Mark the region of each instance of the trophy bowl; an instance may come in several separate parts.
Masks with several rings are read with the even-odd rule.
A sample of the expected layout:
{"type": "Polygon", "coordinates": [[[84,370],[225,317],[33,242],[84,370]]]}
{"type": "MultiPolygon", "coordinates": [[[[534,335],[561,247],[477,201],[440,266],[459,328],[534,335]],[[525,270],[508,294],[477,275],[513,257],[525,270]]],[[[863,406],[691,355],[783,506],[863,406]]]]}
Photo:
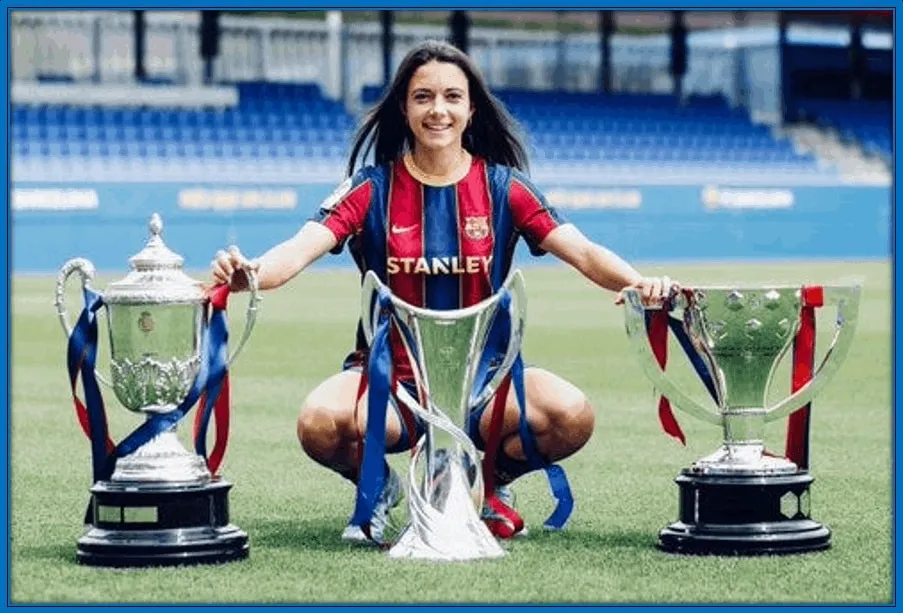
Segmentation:
{"type": "MultiPolygon", "coordinates": [[[[202,344],[208,325],[209,296],[202,284],[182,272],[183,258],[169,250],[161,239],[162,221],[155,212],[149,223],[150,238],[143,249],[129,259],[131,270],[122,280],[111,283],[102,294],[89,287],[95,275],[93,263],[81,257],[67,261],[59,272],[55,295],[56,312],[72,348],[84,335],[70,326],[64,296],[67,279],[76,272],[80,277],[88,311],[88,299],[93,296],[92,311],[105,306],[110,354],[108,379],[92,370],[91,375],[111,389],[124,409],[145,416],[146,422],[159,417],[169,421],[147,441],[129,446],[132,436],[123,441],[127,453],[106,460],[116,465],[110,475],[95,470],[95,481],[85,523],[88,529],[78,544],[77,561],[91,565],[134,566],[216,562],[242,558],[248,556],[248,536],[229,522],[228,493],[232,484],[210,472],[206,458],[185,449],[177,437],[176,426],[200,378],[208,374],[203,367],[202,344]]],[[[259,297],[254,276],[244,333],[228,364],[237,356],[253,328],[259,297]]],[[[103,413],[102,402],[95,393],[94,410],[103,413]]],[[[99,432],[88,433],[95,448],[99,432]]]]}

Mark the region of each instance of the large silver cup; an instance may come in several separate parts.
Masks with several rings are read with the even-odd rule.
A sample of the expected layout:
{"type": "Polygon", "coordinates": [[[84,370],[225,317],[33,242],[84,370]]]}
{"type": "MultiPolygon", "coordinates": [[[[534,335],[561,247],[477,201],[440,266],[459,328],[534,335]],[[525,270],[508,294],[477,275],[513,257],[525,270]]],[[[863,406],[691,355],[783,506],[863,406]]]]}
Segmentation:
{"type": "MultiPolygon", "coordinates": [[[[112,389],[117,399],[129,411],[147,415],[171,411],[185,399],[200,369],[200,348],[206,294],[201,283],[187,276],[182,269],[183,258],[169,250],[161,240],[162,220],[155,212],[149,222],[150,238],[143,250],[129,259],[132,270],[123,280],[111,283],[102,295],[106,308],[110,358],[110,382],[98,372],[98,379],[112,389]]],[[[177,438],[175,425],[117,463],[111,481],[157,483],[199,483],[209,481],[211,477],[203,458],[186,450],[177,438]]],[[[54,294],[57,314],[67,338],[71,333],[64,296],[66,282],[72,274],[78,273],[83,288],[88,288],[95,275],[94,265],[86,258],[75,258],[65,262],[59,273],[54,294]]],[[[256,275],[251,275],[251,294],[243,333],[229,360],[230,365],[241,351],[254,326],[259,298],[256,275]]]]}
{"type": "MultiPolygon", "coordinates": [[[[405,331],[399,335],[412,365],[418,389],[423,390],[423,402],[413,397],[401,386],[396,387],[396,398],[426,424],[426,433],[417,444],[411,460],[408,479],[410,521],[389,551],[391,557],[427,559],[441,561],[461,561],[504,556],[504,551],[480,518],[484,492],[479,452],[465,431],[471,412],[491,399],[510,370],[519,352],[524,332],[526,301],[522,273],[514,270],[498,293],[471,307],[444,311],[430,310],[411,305],[391,294],[395,324],[405,331]],[[511,334],[501,360],[483,389],[474,390],[480,358],[486,346],[487,336],[496,317],[502,316],[503,295],[510,297],[505,306],[511,321],[511,334]]],[[[371,271],[364,277],[362,298],[363,326],[368,343],[372,341],[378,306],[377,294],[389,291],[371,271]]]]}
{"type": "Polygon", "coordinates": [[[786,417],[821,393],[845,360],[856,332],[861,286],[824,286],[824,306],[836,309],[835,328],[829,347],[808,383],[769,407],[767,395],[777,367],[799,332],[803,302],[803,287],[787,285],[782,286],[697,286],[676,293],[669,316],[690,340],[697,357],[705,364],[714,385],[715,402],[708,406],[689,395],[660,368],[647,337],[646,310],[637,290],[625,291],[626,331],[644,372],[661,394],[686,414],[720,427],[723,440],[720,448],[683,471],[677,482],[681,487],[681,520],[660,535],[663,547],[679,551],[772,552],[825,548],[830,532],[811,521],[808,484],[813,480],[805,470],[786,458],[766,454],[764,440],[766,423],[786,417]]]}
{"type": "MultiPolygon", "coordinates": [[[[243,550],[229,552],[230,544],[223,545],[223,519],[228,516],[225,495],[231,485],[211,474],[203,458],[181,445],[174,425],[128,455],[117,460],[111,479],[94,484],[91,508],[85,521],[92,527],[79,544],[79,561],[99,565],[136,565],[215,560],[246,554],[246,543],[243,550]],[[188,509],[197,502],[200,518],[186,517],[179,509],[188,509]],[[131,543],[148,553],[115,553],[127,549],[131,543]],[[217,514],[213,532],[203,523],[217,514]],[[177,545],[196,541],[196,551],[177,545]],[[204,496],[210,498],[208,511],[203,511],[204,496]],[[192,533],[192,522],[196,519],[202,525],[192,533]],[[150,530],[146,535],[133,532],[138,527],[150,530]],[[178,529],[166,530],[168,524],[178,524],[178,529]]],[[[150,237],[144,248],[128,260],[132,270],[124,279],[111,283],[102,294],[110,347],[109,378],[96,372],[97,379],[111,390],[127,410],[146,416],[170,412],[185,400],[199,373],[207,296],[203,285],[182,272],[183,258],[170,250],[161,240],[162,220],[155,212],[149,222],[150,237]]],[[[67,279],[78,273],[83,290],[89,289],[96,272],[93,264],[84,257],[68,260],[59,272],[55,290],[55,309],[67,338],[72,334],[64,298],[67,279]]],[[[251,291],[243,334],[228,361],[236,359],[254,327],[259,298],[256,275],[250,275],[251,291]]]]}

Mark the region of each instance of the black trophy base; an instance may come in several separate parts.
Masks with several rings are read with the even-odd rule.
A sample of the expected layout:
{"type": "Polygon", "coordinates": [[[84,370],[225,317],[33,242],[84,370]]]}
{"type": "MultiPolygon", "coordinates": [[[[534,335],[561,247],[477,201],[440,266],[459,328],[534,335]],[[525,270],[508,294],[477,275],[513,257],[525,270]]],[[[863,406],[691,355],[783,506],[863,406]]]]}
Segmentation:
{"type": "Polygon", "coordinates": [[[192,486],[98,482],[91,490],[92,496],[86,519],[87,530],[77,544],[77,562],[91,566],[128,567],[166,566],[222,563],[246,558],[250,552],[247,534],[229,522],[228,493],[232,485],[221,479],[216,479],[207,484],[192,486]]]}
{"type": "Polygon", "coordinates": [[[769,554],[792,554],[823,550],[830,547],[831,530],[810,518],[810,485],[815,479],[805,470],[789,474],[741,476],[703,474],[685,468],[676,479],[680,493],[679,519],[659,532],[659,548],[668,552],[684,554],[745,556],[769,554]]]}

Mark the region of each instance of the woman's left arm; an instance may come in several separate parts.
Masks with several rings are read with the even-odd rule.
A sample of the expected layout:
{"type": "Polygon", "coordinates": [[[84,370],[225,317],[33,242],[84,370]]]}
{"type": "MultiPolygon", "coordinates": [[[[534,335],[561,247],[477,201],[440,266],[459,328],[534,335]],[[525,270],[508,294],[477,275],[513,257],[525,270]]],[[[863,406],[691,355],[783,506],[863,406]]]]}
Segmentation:
{"type": "Polygon", "coordinates": [[[615,253],[591,241],[573,224],[565,223],[550,231],[539,246],[569,264],[594,283],[601,287],[618,293],[616,304],[623,303],[622,289],[637,287],[646,303],[655,303],[661,300],[671,288],[671,281],[666,277],[645,277],[615,253]]]}

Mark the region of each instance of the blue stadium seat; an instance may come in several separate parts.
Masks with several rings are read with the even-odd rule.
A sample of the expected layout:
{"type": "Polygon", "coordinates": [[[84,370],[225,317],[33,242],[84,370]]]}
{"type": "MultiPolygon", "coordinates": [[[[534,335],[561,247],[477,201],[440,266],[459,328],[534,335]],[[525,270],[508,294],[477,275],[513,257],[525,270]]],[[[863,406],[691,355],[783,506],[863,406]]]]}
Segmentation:
{"type": "MultiPolygon", "coordinates": [[[[12,106],[13,151],[15,156],[72,156],[100,158],[188,159],[342,161],[358,121],[337,102],[326,98],[316,84],[238,82],[239,106],[223,110],[107,108],[44,105],[12,106]]],[[[664,167],[728,168],[800,169],[806,172],[822,172],[812,155],[798,155],[787,142],[775,139],[766,127],[754,125],[742,112],[731,108],[719,97],[693,97],[681,106],[673,96],[632,94],[606,95],[581,93],[504,90],[497,94],[528,130],[529,150],[536,163],[622,166],[654,172],[664,167]]],[[[871,147],[890,149],[890,138],[878,121],[860,121],[857,125],[842,129],[855,130],[871,147]]],[[[380,87],[365,87],[361,98],[368,103],[379,99],[380,87]]]]}
{"type": "Polygon", "coordinates": [[[798,101],[797,109],[803,118],[813,120],[823,125],[835,128],[843,138],[857,142],[868,152],[890,159],[892,155],[891,133],[892,129],[892,110],[890,101],[866,100],[805,99],[798,101]]]}

